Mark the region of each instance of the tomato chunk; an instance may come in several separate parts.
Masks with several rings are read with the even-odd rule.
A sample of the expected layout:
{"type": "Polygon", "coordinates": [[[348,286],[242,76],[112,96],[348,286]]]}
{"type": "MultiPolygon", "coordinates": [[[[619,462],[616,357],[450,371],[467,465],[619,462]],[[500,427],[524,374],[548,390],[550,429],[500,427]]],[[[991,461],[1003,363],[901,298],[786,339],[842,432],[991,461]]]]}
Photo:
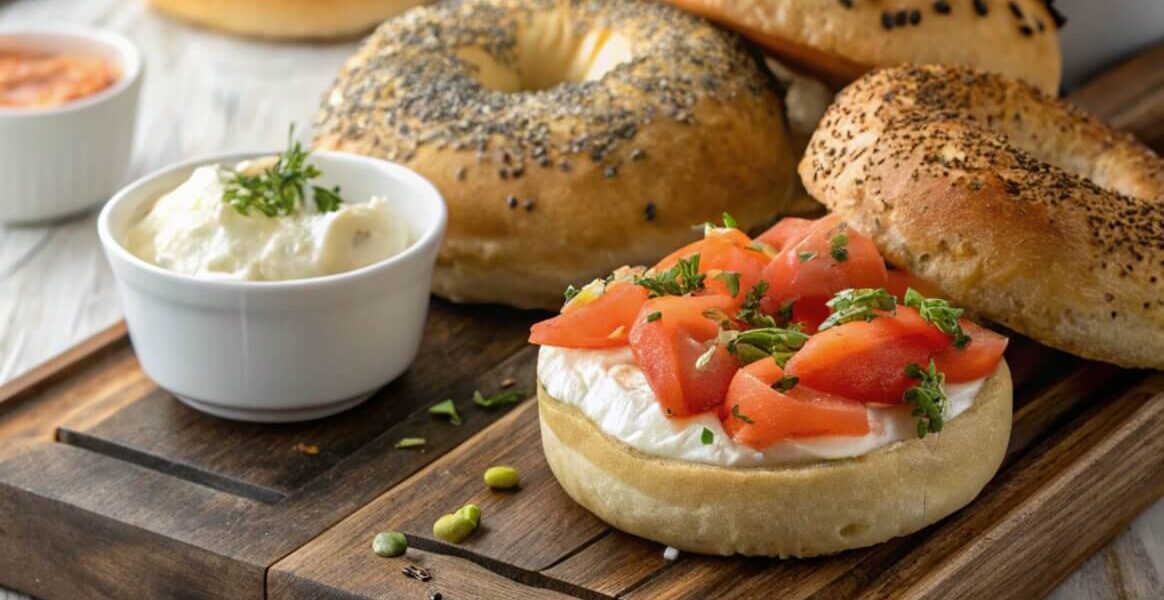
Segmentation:
{"type": "Polygon", "coordinates": [[[778,251],[783,250],[790,245],[799,242],[813,225],[814,220],[792,217],[787,217],[782,219],[762,234],[756,238],[756,241],[764,243],[778,251]]]}
{"type": "Polygon", "coordinates": [[[736,372],[728,391],[726,403],[719,409],[725,430],[736,441],[760,450],[787,439],[825,435],[841,435],[854,436],[868,433],[869,427],[866,409],[860,402],[808,390],[800,383],[785,394],[770,387],[785,374],[775,361],[765,359],[751,364],[736,372]]]}
{"type": "Polygon", "coordinates": [[[889,293],[897,297],[899,300],[904,298],[905,293],[908,288],[912,288],[926,297],[942,297],[943,295],[937,287],[921,280],[911,273],[904,270],[889,268],[887,271],[887,282],[885,288],[889,293]]]}
{"type": "Polygon", "coordinates": [[[732,305],[732,299],[720,295],[684,296],[667,296],[648,300],[643,306],[630,332],[630,347],[651,388],[665,413],[671,417],[685,417],[713,409],[723,402],[729,385],[738,367],[736,359],[723,346],[717,349],[708,363],[701,368],[696,368],[696,362],[707,349],[706,342],[718,334],[718,324],[702,315],[703,311],[710,308],[728,310],[732,305]]]}
{"type": "Polygon", "coordinates": [[[937,369],[945,374],[948,383],[959,383],[971,381],[990,375],[997,367],[1008,344],[1008,338],[965,319],[960,319],[960,324],[964,332],[971,337],[971,342],[962,350],[951,347],[936,354],[933,358],[937,369]]]}
{"type": "Polygon", "coordinates": [[[594,301],[533,325],[529,341],[534,344],[575,348],[610,348],[627,344],[629,333],[640,310],[647,300],[648,290],[630,282],[616,282],[608,285],[604,293],[594,301]]]}
{"type": "Polygon", "coordinates": [[[883,314],[871,321],[854,321],[830,328],[811,337],[786,365],[788,372],[800,378],[801,385],[862,402],[889,405],[902,403],[905,390],[917,383],[904,372],[909,364],[927,365],[930,357],[952,345],[951,339],[924,320],[910,307],[898,307],[896,316],[883,314]]]}
{"type": "Polygon", "coordinates": [[[793,321],[802,323],[812,333],[830,313],[825,305],[837,292],[851,288],[884,288],[887,283],[886,269],[882,258],[871,239],[848,227],[834,214],[822,218],[812,223],[801,238],[784,249],[764,268],[762,275],[769,285],[762,307],[766,313],[775,314],[791,303],[793,321]]]}
{"type": "Polygon", "coordinates": [[[747,292],[760,281],[763,269],[769,263],[769,258],[760,251],[750,248],[750,240],[745,234],[734,229],[715,229],[704,239],[692,243],[666,257],[655,266],[656,272],[670,269],[681,259],[686,259],[696,254],[700,255],[699,272],[709,274],[704,284],[709,293],[732,296],[726,281],[715,277],[716,273],[733,272],[739,274],[739,288],[735,296],[737,308],[742,303],[747,292]]]}

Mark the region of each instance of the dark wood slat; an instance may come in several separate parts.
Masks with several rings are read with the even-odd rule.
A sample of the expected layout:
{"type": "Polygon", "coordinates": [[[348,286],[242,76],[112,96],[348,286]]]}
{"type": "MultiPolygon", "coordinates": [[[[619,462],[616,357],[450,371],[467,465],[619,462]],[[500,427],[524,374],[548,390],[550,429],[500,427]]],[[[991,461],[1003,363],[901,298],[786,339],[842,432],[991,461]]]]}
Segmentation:
{"type": "Polygon", "coordinates": [[[1164,151],[1164,70],[1159,67],[1164,64],[1164,42],[1098,76],[1068,98],[1071,102],[1104,119],[1114,127],[1131,133],[1158,152],[1164,151]]]}
{"type": "Polygon", "coordinates": [[[565,560],[543,571],[544,575],[611,596],[617,596],[632,589],[664,569],[668,564],[663,557],[664,546],[660,544],[617,531],[610,530],[594,543],[586,546],[565,560]]]}

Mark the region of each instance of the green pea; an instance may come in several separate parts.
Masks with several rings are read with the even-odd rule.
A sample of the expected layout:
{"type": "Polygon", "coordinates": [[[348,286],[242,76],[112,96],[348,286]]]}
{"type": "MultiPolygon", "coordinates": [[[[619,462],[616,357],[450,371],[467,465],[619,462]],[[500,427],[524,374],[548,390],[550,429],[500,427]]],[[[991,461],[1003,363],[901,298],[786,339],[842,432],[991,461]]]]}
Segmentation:
{"type": "Polygon", "coordinates": [[[520,474],[515,468],[507,466],[494,466],[486,470],[484,474],[484,480],[487,486],[494,489],[508,489],[517,487],[520,482],[520,474]]]}
{"type": "Polygon", "coordinates": [[[454,514],[462,517],[470,521],[475,529],[479,526],[481,512],[479,506],[472,504],[467,504],[456,511],[454,514]]]}
{"type": "Polygon", "coordinates": [[[436,538],[446,542],[456,544],[465,540],[476,528],[471,520],[462,515],[454,514],[446,514],[438,519],[433,526],[433,533],[436,538]]]}
{"type": "Polygon", "coordinates": [[[387,558],[402,556],[408,548],[408,544],[404,535],[399,532],[393,531],[379,533],[372,539],[372,546],[373,552],[379,556],[387,558]]]}

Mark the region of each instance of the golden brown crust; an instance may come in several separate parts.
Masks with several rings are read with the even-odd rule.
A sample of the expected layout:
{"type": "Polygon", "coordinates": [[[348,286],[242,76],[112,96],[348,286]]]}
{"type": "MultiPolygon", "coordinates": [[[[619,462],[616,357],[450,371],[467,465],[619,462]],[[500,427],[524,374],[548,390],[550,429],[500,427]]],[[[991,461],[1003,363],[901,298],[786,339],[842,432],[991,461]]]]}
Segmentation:
{"type": "Polygon", "coordinates": [[[1025,84],[962,67],[898,67],[870,74],[843,91],[824,117],[799,168],[808,192],[865,234],[872,236],[887,260],[937,286],[958,303],[1041,342],[1078,355],[1130,367],[1164,369],[1164,161],[1131,138],[1025,84]]]}
{"type": "Polygon", "coordinates": [[[908,63],[967,64],[1028,81],[1053,94],[1058,90],[1061,74],[1061,60],[1055,17],[1042,0],[983,3],[985,14],[980,14],[971,2],[947,2],[948,12],[939,11],[938,2],[911,0],[889,0],[881,2],[840,2],[836,0],[666,0],[674,4],[734,27],[776,53],[781,60],[840,86],[872,68],[908,63]]]}
{"type": "Polygon", "coordinates": [[[582,283],[625,264],[649,264],[697,235],[690,227],[729,212],[746,228],[767,224],[790,200],[795,167],[787,142],[779,101],[767,77],[733,35],[666,5],[626,0],[614,2],[471,0],[418,9],[384,24],[344,69],[318,120],[316,146],[398,160],[432,180],[448,202],[450,218],[446,243],[438,259],[434,291],[456,301],[499,302],[522,307],[557,308],[566,285],[582,283]],[[539,12],[568,11],[571,31],[607,29],[635,43],[634,57],[593,82],[564,84],[537,92],[505,93],[484,88],[449,48],[471,46],[488,50],[500,63],[517,62],[518,32],[539,12]]]}
{"type": "Polygon", "coordinates": [[[332,39],[350,37],[369,31],[384,20],[430,0],[149,0],[157,9],[196,24],[240,35],[267,38],[290,39],[332,39]]]}
{"type": "Polygon", "coordinates": [[[648,456],[607,435],[576,408],[552,398],[539,386],[538,393],[543,445],[548,464],[565,491],[581,505],[619,529],[681,549],[699,553],[806,557],[833,553],[883,542],[918,530],[941,519],[970,502],[997,471],[1007,448],[1012,414],[1012,382],[1004,361],[985,383],[970,408],[948,423],[941,433],[889,445],[861,457],[783,468],[728,468],[648,456]]]}

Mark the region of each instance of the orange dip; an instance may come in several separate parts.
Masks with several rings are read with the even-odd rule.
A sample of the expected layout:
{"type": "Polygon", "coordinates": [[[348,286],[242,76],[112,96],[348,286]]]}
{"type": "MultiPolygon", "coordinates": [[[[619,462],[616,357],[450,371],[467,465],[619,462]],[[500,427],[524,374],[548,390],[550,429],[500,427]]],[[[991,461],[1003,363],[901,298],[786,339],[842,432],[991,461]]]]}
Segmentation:
{"type": "Polygon", "coordinates": [[[42,55],[17,52],[0,49],[0,107],[16,107],[31,108],[59,106],[75,100],[96,94],[114,84],[120,75],[116,68],[101,58],[78,55],[42,55]]]}

